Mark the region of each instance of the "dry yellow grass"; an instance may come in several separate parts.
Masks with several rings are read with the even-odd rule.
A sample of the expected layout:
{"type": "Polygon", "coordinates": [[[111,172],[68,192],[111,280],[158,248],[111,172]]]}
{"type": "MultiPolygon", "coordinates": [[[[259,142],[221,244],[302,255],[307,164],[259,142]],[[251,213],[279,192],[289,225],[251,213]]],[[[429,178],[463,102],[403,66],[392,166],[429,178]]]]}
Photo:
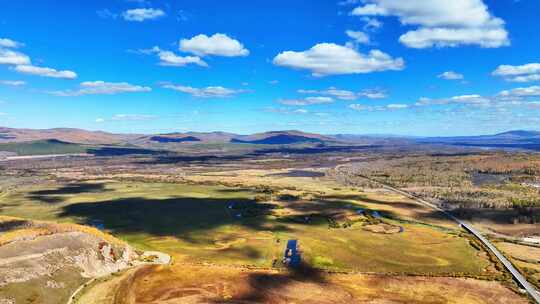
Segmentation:
{"type": "Polygon", "coordinates": [[[128,245],[123,241],[118,239],[111,235],[93,227],[69,223],[57,223],[46,221],[29,220],[17,217],[5,216],[0,215],[0,224],[6,224],[10,222],[19,222],[23,221],[27,223],[25,226],[8,231],[5,232],[0,235],[0,246],[19,239],[30,239],[45,235],[50,235],[55,233],[70,232],[83,232],[97,237],[115,245],[128,245]]]}
{"type": "Polygon", "coordinates": [[[148,267],[125,273],[121,278],[115,277],[110,281],[96,284],[87,289],[77,303],[82,304],[106,303],[102,299],[114,299],[113,304],[154,303],[312,303],[318,304],[327,303],[369,303],[373,304],[392,303],[415,303],[424,304],[443,303],[476,304],[526,304],[527,300],[499,283],[469,279],[434,277],[416,277],[350,274],[302,273],[292,273],[264,270],[252,270],[222,266],[204,267],[206,266],[174,265],[169,267],[148,267]]]}
{"type": "Polygon", "coordinates": [[[496,245],[499,249],[509,256],[519,259],[529,260],[534,261],[540,262],[540,248],[536,247],[529,246],[516,244],[507,242],[497,242],[496,245]]]}

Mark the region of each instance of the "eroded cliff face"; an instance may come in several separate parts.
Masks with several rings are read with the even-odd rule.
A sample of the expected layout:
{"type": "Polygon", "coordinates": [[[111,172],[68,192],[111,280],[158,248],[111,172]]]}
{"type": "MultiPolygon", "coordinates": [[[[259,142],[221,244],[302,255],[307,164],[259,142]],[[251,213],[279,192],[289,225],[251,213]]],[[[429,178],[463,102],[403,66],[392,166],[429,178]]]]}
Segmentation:
{"type": "Polygon", "coordinates": [[[132,265],[140,256],[128,245],[111,237],[104,238],[102,233],[87,227],[72,225],[68,227],[62,225],[37,223],[23,221],[3,220],[0,224],[0,272],[0,303],[25,303],[29,300],[33,303],[64,303],[76,288],[91,278],[101,277],[124,269],[132,265]],[[81,227],[81,231],[77,231],[76,227],[81,227]]]}

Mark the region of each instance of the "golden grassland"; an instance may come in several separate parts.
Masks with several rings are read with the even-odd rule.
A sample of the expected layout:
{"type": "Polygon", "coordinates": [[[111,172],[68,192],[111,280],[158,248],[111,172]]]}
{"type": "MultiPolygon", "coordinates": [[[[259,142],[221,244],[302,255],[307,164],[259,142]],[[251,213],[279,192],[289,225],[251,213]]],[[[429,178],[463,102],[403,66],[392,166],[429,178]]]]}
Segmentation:
{"type": "Polygon", "coordinates": [[[0,215],[59,222],[65,227],[85,227],[97,223],[104,226],[104,231],[89,227],[89,232],[114,236],[141,250],[156,250],[171,254],[174,262],[173,266],[144,267],[131,270],[98,281],[84,290],[78,303],[211,303],[239,303],[256,302],[279,303],[348,303],[356,301],[371,303],[413,302],[418,303],[525,303],[521,297],[500,283],[487,281],[491,279],[504,279],[489,260],[485,252],[472,246],[469,238],[463,236],[455,225],[440,215],[399,195],[383,191],[363,191],[343,186],[326,177],[287,176],[288,170],[239,170],[186,175],[183,183],[167,183],[108,179],[73,182],[54,182],[20,187],[0,197],[0,215]],[[310,268],[308,273],[289,273],[278,267],[287,239],[299,239],[304,261],[310,268]],[[377,229],[365,229],[366,224],[375,225],[379,223],[400,228],[394,233],[376,233],[377,229]],[[359,209],[368,214],[376,210],[384,217],[380,220],[356,214],[359,209]],[[326,218],[336,218],[337,228],[332,228],[326,218]],[[477,277],[485,280],[475,280],[455,277],[477,277]],[[303,217],[310,217],[310,221],[302,222],[303,217]],[[236,204],[248,207],[230,208],[236,204]]]}
{"type": "MultiPolygon", "coordinates": [[[[302,177],[288,178],[261,176],[248,172],[253,184],[245,183],[242,188],[230,188],[218,185],[165,184],[161,183],[121,182],[66,184],[55,184],[35,186],[7,195],[0,204],[3,214],[32,218],[86,224],[96,221],[102,222],[107,231],[140,249],[161,251],[171,254],[177,261],[270,267],[276,260],[280,260],[286,239],[296,238],[300,240],[305,260],[317,267],[340,270],[406,273],[464,273],[472,275],[483,275],[488,262],[479,256],[477,250],[470,246],[468,240],[442,227],[423,224],[419,219],[427,216],[431,212],[402,198],[382,193],[362,193],[349,189],[339,189],[331,182],[302,177]],[[310,200],[291,202],[274,202],[282,207],[279,212],[294,214],[350,212],[355,208],[376,210],[389,217],[384,221],[403,227],[403,233],[387,234],[372,233],[357,223],[348,228],[330,229],[326,220],[307,224],[286,221],[272,213],[253,217],[238,218],[227,206],[236,202],[249,202],[260,193],[255,190],[255,186],[264,184],[267,179],[272,179],[276,187],[295,185],[294,190],[285,190],[289,193],[311,194],[310,200]]],[[[228,183],[237,183],[234,179],[227,178],[228,183]]],[[[432,222],[444,221],[436,218],[432,222]]]]}
{"type": "Polygon", "coordinates": [[[306,270],[306,272],[293,272],[257,269],[247,270],[242,268],[225,266],[201,266],[176,264],[169,267],[147,267],[129,271],[103,282],[98,282],[85,290],[77,304],[107,303],[121,304],[144,303],[363,303],[379,304],[384,303],[458,303],[462,304],[527,303],[526,299],[497,282],[461,278],[397,276],[356,274],[335,274],[306,270]]]}
{"type": "Polygon", "coordinates": [[[0,236],[0,246],[4,245],[11,242],[22,239],[32,239],[40,236],[51,235],[55,233],[76,232],[81,232],[95,236],[112,244],[119,245],[125,245],[125,242],[116,238],[110,234],[90,226],[71,223],[59,223],[47,221],[33,220],[29,220],[17,217],[0,215],[0,226],[14,224],[16,224],[15,229],[4,231],[0,236]],[[18,225],[21,225],[19,229],[18,225]]]}

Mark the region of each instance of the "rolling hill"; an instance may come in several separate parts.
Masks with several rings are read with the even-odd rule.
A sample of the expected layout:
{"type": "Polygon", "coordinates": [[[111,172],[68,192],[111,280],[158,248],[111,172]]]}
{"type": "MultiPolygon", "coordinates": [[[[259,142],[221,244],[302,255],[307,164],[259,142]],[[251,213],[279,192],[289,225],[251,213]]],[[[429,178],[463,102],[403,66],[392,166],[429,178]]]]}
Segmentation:
{"type": "Polygon", "coordinates": [[[244,136],[238,136],[231,139],[231,143],[243,143],[256,144],[279,145],[293,144],[304,143],[325,143],[338,142],[335,138],[318,134],[302,132],[303,131],[289,130],[287,131],[273,131],[244,136]]]}
{"type": "Polygon", "coordinates": [[[86,153],[88,148],[83,145],[72,143],[65,142],[55,139],[50,139],[46,140],[38,140],[34,141],[22,142],[0,143],[0,151],[5,152],[9,152],[14,153],[18,155],[34,155],[57,154],[65,154],[82,153],[86,153]]]}
{"type": "Polygon", "coordinates": [[[0,127],[0,143],[15,142],[22,142],[55,139],[63,142],[87,144],[119,144],[141,136],[134,134],[114,134],[101,131],[89,131],[81,129],[69,128],[39,129],[20,129],[0,127]]]}

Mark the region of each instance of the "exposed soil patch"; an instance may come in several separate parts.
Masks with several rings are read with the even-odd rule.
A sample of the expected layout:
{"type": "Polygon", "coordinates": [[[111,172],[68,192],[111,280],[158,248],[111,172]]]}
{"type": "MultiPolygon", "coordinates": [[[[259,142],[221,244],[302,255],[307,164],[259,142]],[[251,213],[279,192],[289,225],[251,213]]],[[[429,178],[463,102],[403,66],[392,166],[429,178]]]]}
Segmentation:
{"type": "Polygon", "coordinates": [[[385,223],[378,223],[380,224],[375,224],[365,225],[362,227],[363,229],[374,233],[389,234],[393,234],[403,232],[402,227],[385,223]]]}

